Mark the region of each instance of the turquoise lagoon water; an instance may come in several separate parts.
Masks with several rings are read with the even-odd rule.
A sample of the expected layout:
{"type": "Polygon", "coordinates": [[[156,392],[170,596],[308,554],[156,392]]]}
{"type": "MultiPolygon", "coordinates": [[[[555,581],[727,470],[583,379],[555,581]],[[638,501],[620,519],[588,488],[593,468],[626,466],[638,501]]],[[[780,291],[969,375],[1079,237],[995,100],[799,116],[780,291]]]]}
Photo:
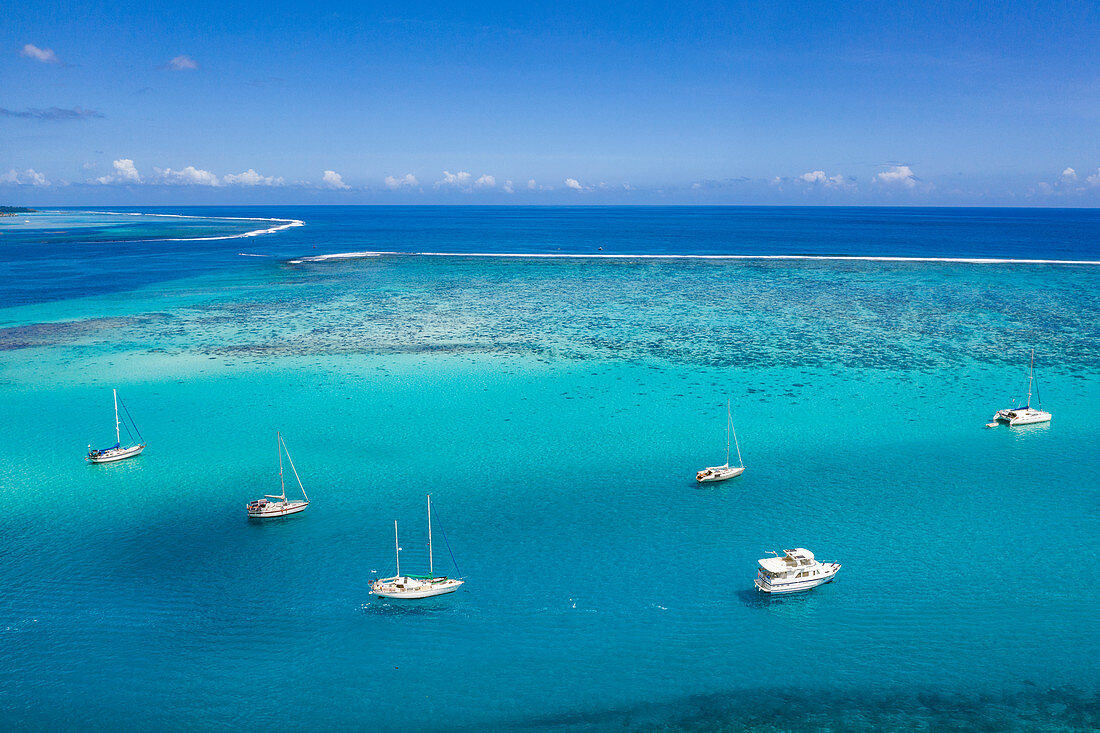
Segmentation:
{"type": "MultiPolygon", "coordinates": [[[[157,252],[142,223],[116,234],[99,279],[51,289],[47,262],[70,245],[50,236],[6,244],[5,258],[25,262],[19,298],[0,311],[0,396],[8,444],[1,456],[0,719],[5,728],[426,729],[1096,729],[1100,600],[1090,558],[1097,543],[1100,387],[1100,269],[1091,266],[845,261],[464,258],[393,255],[292,265],[292,258],[342,251],[484,250],[475,230],[507,232],[491,211],[271,210],[197,214],[302,219],[307,225],[260,237],[168,244],[178,272],[121,272],[157,252]],[[448,544],[467,583],[455,595],[405,604],[368,597],[369,581],[393,570],[392,521],[400,521],[403,570],[427,566],[423,495],[433,493],[437,569],[452,567],[448,544]],[[756,559],[797,544],[844,565],[836,582],[799,596],[767,599],[751,588],[756,559]],[[246,521],[243,504],[278,487],[274,432],[281,428],[313,503],[303,515],[262,523],[246,521]],[[117,386],[150,445],[140,458],[102,467],[82,464],[85,446],[113,442],[110,389],[117,386]],[[1047,424],[1023,429],[983,429],[993,411],[1026,394],[1026,358],[1034,345],[1047,424]],[[729,397],[748,471],[733,481],[700,489],[693,472],[723,459],[725,398],[729,397]],[[420,241],[395,221],[422,220],[420,241]]],[[[692,231],[763,230],[821,253],[814,231],[852,228],[852,243],[919,238],[923,218],[872,211],[794,211],[784,230],[781,210],[550,211],[515,224],[525,232],[561,222],[567,249],[625,246],[623,232],[679,231],[681,253],[713,253],[714,243],[692,249],[692,231]]],[[[989,225],[955,222],[972,251],[953,252],[929,237],[924,254],[974,256],[1028,213],[1009,212],[989,225]]],[[[1050,228],[1075,260],[1097,242],[1097,219],[1074,211],[1050,228]]],[[[663,245],[643,234],[631,242],[639,251],[668,253],[663,245]]],[[[1039,238],[1014,245],[1029,258],[1044,254],[1039,238]]]]}

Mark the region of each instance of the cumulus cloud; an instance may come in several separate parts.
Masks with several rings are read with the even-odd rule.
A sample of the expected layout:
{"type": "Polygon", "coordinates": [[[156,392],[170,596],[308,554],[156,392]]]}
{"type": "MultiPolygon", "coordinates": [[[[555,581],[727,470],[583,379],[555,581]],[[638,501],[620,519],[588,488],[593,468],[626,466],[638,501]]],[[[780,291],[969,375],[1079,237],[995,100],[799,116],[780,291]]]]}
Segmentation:
{"type": "Polygon", "coordinates": [[[415,188],[419,186],[419,180],[412,174],[410,173],[400,178],[392,176],[387,176],[384,180],[385,186],[391,190],[398,190],[404,188],[415,188]]]}
{"type": "Polygon", "coordinates": [[[896,186],[902,186],[906,188],[914,188],[918,180],[909,166],[905,165],[897,165],[879,173],[874,178],[875,181],[882,184],[896,186]]]}
{"type": "Polygon", "coordinates": [[[198,66],[197,62],[188,55],[178,55],[170,60],[159,68],[176,71],[181,71],[196,70],[198,66]]]}
{"type": "Polygon", "coordinates": [[[43,63],[54,64],[61,64],[60,60],[52,49],[46,49],[40,48],[32,44],[26,44],[20,52],[20,55],[36,60],[43,63]]]}
{"type": "Polygon", "coordinates": [[[51,184],[44,174],[40,173],[28,168],[22,171],[12,169],[7,173],[0,176],[0,184],[30,185],[41,187],[51,184]]]}
{"type": "Polygon", "coordinates": [[[1061,178],[1063,182],[1070,183],[1076,182],[1078,178],[1076,171],[1071,167],[1067,167],[1061,174],[1061,178]]]}
{"type": "Polygon", "coordinates": [[[280,177],[263,176],[251,168],[246,171],[239,174],[228,174],[223,177],[224,183],[228,185],[259,186],[278,186],[283,185],[284,179],[280,177]]]}
{"type": "Polygon", "coordinates": [[[567,178],[564,182],[565,186],[568,188],[579,191],[585,190],[585,188],[577,179],[573,178],[567,178]]]}
{"type": "Polygon", "coordinates": [[[1100,186],[1100,168],[1098,168],[1097,173],[1089,176],[1086,179],[1086,183],[1091,187],[1095,187],[1100,186]]]}
{"type": "Polygon", "coordinates": [[[473,175],[465,171],[453,173],[444,169],[443,177],[434,183],[435,189],[450,188],[465,192],[470,192],[476,189],[482,189],[495,188],[497,184],[494,175],[484,174],[475,179],[473,175]]]}
{"type": "Polygon", "coordinates": [[[511,194],[514,192],[513,185],[513,180],[506,180],[502,186],[502,190],[506,193],[511,194]]]}
{"type": "Polygon", "coordinates": [[[100,111],[85,109],[78,106],[73,108],[64,108],[52,107],[43,109],[39,108],[30,108],[19,110],[14,110],[0,107],[0,117],[9,117],[42,121],[64,121],[79,120],[105,117],[100,111]]]}
{"type": "MultiPolygon", "coordinates": [[[[848,178],[838,174],[829,177],[824,171],[819,170],[815,170],[800,175],[796,180],[811,186],[822,186],[829,189],[833,189],[846,190],[855,188],[854,179],[848,178]]],[[[773,183],[780,183],[782,180],[777,178],[773,183]]]]}
{"type": "Polygon", "coordinates": [[[443,172],[443,178],[435,182],[434,188],[450,187],[464,189],[468,189],[473,178],[469,172],[461,171],[453,174],[445,170],[443,172]]]}
{"type": "Polygon", "coordinates": [[[340,174],[331,170],[325,170],[323,173],[322,183],[327,187],[338,190],[346,190],[351,187],[345,184],[340,174]]]}
{"type": "Polygon", "coordinates": [[[140,183],[142,179],[132,159],[118,159],[113,162],[113,173],[97,178],[95,181],[101,184],[124,183],[140,183]]]}
{"type": "Polygon", "coordinates": [[[530,179],[527,183],[527,188],[530,190],[535,190],[537,186],[535,179],[530,179]]]}
{"type": "Polygon", "coordinates": [[[188,166],[180,170],[166,169],[155,169],[161,181],[168,184],[179,185],[189,185],[220,186],[221,182],[216,174],[202,169],[197,169],[193,166],[188,166]]]}

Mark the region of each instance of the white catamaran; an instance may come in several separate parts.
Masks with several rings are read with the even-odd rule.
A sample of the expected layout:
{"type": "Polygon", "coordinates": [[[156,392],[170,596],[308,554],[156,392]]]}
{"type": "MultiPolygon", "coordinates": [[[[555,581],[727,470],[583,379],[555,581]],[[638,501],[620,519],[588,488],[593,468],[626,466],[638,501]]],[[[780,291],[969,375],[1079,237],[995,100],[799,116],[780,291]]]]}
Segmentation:
{"type": "Polygon", "coordinates": [[[400,556],[401,548],[398,541],[397,521],[394,522],[395,536],[396,576],[379,579],[372,583],[370,593],[381,597],[399,599],[416,599],[452,593],[463,584],[463,580],[435,575],[432,543],[431,520],[431,502],[429,494],[427,501],[428,517],[429,575],[402,575],[400,571],[400,556]]]}
{"type": "Polygon", "coordinates": [[[277,432],[277,446],[279,461],[279,475],[282,492],[279,496],[267,495],[262,499],[250,502],[247,506],[248,518],[269,518],[280,517],[301,512],[309,505],[309,501],[301,481],[297,473],[290,455],[281,437],[281,433],[277,432]],[[282,456],[284,451],[303,495],[303,500],[287,500],[283,470],[282,456]]]}
{"type": "Polygon", "coordinates": [[[729,400],[727,400],[727,447],[725,464],[721,466],[708,467],[696,473],[696,478],[698,483],[722,481],[741,475],[745,470],[737,442],[736,433],[732,426],[729,400]],[[734,444],[736,448],[739,461],[739,465],[730,467],[730,437],[732,431],[734,444]]]}
{"type": "Polygon", "coordinates": [[[103,463],[121,460],[140,454],[144,449],[146,445],[132,418],[123,403],[123,409],[128,419],[127,423],[120,422],[118,407],[120,402],[117,395],[117,389],[113,389],[114,399],[114,407],[116,423],[116,445],[103,449],[92,449],[89,443],[86,460],[93,463],[103,463]],[[120,429],[122,425],[126,425],[131,441],[130,445],[123,447],[121,443],[120,429]],[[137,433],[137,442],[135,442],[133,433],[137,433]],[[133,426],[133,431],[129,430],[133,426]]]}
{"type": "Polygon", "coordinates": [[[993,428],[1002,422],[1012,426],[1049,422],[1052,417],[1051,413],[1032,407],[1030,403],[1034,386],[1036,400],[1039,401],[1038,389],[1034,377],[1034,348],[1031,352],[1027,402],[1025,407],[999,410],[995,414],[992,421],[986,425],[993,428]]]}

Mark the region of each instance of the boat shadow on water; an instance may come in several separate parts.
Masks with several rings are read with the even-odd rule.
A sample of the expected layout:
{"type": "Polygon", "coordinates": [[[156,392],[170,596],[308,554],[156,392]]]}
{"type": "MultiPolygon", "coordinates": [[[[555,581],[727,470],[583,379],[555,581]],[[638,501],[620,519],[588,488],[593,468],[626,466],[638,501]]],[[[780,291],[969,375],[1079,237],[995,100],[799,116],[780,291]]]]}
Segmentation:
{"type": "Polygon", "coordinates": [[[361,604],[360,608],[362,613],[369,616],[398,617],[433,616],[455,613],[459,607],[453,599],[449,600],[444,597],[438,596],[412,600],[395,600],[371,596],[370,600],[361,604]]]}
{"type": "Polygon", "coordinates": [[[824,602],[832,582],[819,587],[800,592],[775,594],[760,592],[754,588],[739,590],[736,594],[738,599],[746,606],[752,608],[765,609],[784,615],[799,615],[813,611],[824,602]]]}

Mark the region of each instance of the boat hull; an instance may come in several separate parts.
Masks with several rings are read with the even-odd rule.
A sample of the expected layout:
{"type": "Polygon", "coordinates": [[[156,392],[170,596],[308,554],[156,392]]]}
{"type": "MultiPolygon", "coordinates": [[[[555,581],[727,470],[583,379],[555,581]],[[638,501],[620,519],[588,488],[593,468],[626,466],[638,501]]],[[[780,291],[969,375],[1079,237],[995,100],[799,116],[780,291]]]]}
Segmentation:
{"type": "Polygon", "coordinates": [[[373,584],[371,593],[379,597],[397,599],[416,599],[437,596],[455,592],[465,581],[451,580],[447,583],[408,589],[388,589],[380,583],[373,584]]]}
{"type": "Polygon", "coordinates": [[[723,481],[731,479],[741,475],[745,471],[745,467],[734,467],[726,469],[708,469],[705,471],[697,473],[696,479],[698,483],[706,483],[723,481]]]}
{"type": "Polygon", "coordinates": [[[121,460],[139,455],[146,448],[145,444],[142,444],[113,450],[102,451],[95,454],[89,453],[85,459],[91,463],[107,463],[121,460]]]}
{"type": "Polygon", "coordinates": [[[755,586],[759,591],[770,594],[781,594],[805,591],[833,581],[840,568],[840,564],[836,564],[825,574],[818,577],[775,584],[767,582],[758,577],[754,580],[755,586]]]}
{"type": "Polygon", "coordinates": [[[275,504],[269,504],[263,508],[257,510],[247,509],[249,519],[257,519],[276,518],[298,513],[304,511],[310,502],[306,501],[304,502],[287,502],[285,505],[281,503],[275,504]]]}
{"type": "Polygon", "coordinates": [[[1052,417],[1051,413],[1046,412],[1039,410],[1002,410],[997,413],[995,417],[995,422],[1001,422],[1005,423],[1011,427],[1049,422],[1052,417]]]}

